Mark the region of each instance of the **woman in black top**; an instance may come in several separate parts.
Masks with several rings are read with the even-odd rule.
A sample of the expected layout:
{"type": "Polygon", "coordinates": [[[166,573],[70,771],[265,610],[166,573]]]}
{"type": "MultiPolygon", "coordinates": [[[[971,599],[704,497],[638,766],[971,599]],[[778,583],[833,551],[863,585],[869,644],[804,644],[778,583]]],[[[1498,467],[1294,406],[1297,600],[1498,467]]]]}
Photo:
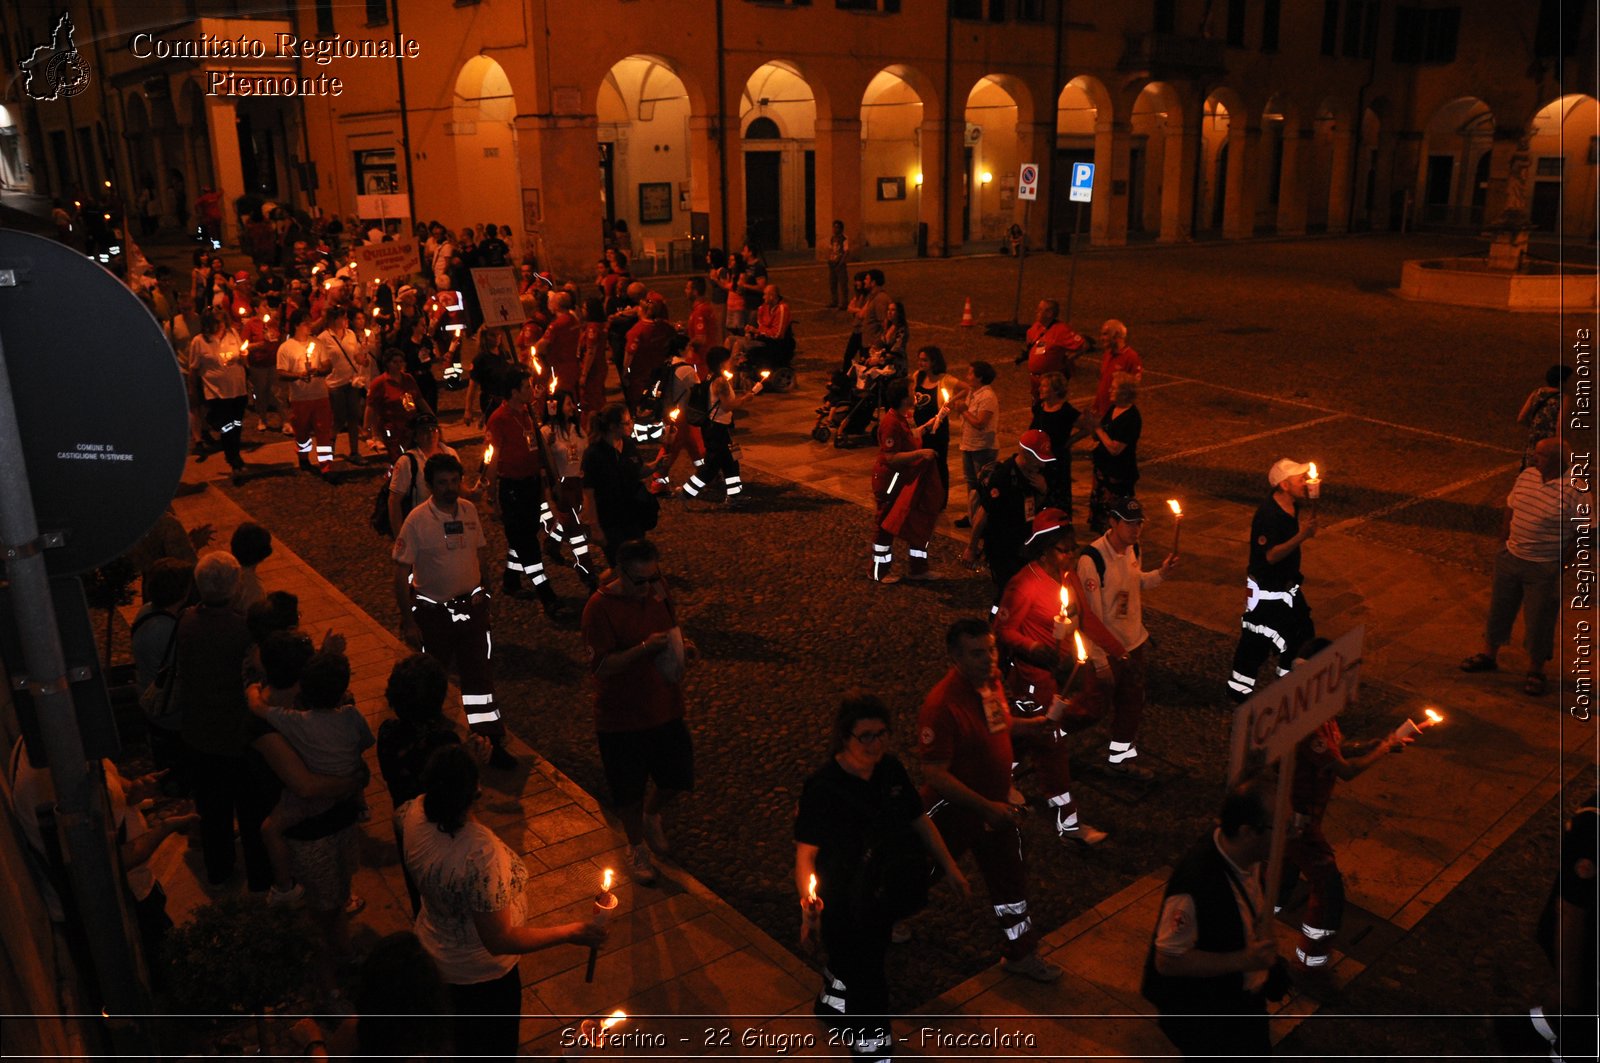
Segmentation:
{"type": "Polygon", "coordinates": [[[1033,404],[1029,428],[1043,430],[1049,438],[1057,460],[1043,465],[1046,492],[1040,508],[1059,508],[1071,518],[1073,514],[1071,468],[1071,448],[1080,439],[1089,434],[1089,427],[1079,427],[1080,411],[1067,400],[1067,377],[1058,371],[1040,376],[1040,399],[1033,404]]]}
{"type": "Polygon", "coordinates": [[[1090,522],[1095,536],[1107,529],[1109,508],[1118,498],[1134,496],[1138,473],[1136,447],[1142,428],[1142,418],[1135,405],[1137,386],[1132,375],[1119,373],[1112,382],[1112,407],[1093,430],[1096,442],[1092,455],[1093,487],[1090,500],[1090,522]]]}
{"type": "Polygon", "coordinates": [[[633,420],[624,403],[610,403],[595,414],[590,425],[590,441],[582,460],[586,522],[610,564],[614,562],[615,548],[622,543],[642,536],[655,526],[658,504],[645,488],[646,463],[632,439],[633,420]]]}
{"type": "Polygon", "coordinates": [[[810,946],[819,935],[827,956],[822,990],[812,1010],[849,1034],[853,1059],[874,1059],[892,1056],[893,1042],[889,1027],[889,994],[884,963],[894,923],[925,905],[930,857],[966,897],[971,890],[929,817],[924,816],[918,791],[898,758],[888,753],[889,709],[875,695],[855,694],[844,699],[835,721],[830,762],[806,780],[797,808],[795,881],[801,901],[801,943],[810,946]],[[816,900],[809,898],[814,875],[816,900]]]}
{"type": "MultiPolygon", "coordinates": [[[[947,364],[941,349],[936,346],[925,346],[918,351],[916,372],[913,379],[915,402],[913,409],[913,427],[923,427],[935,419],[942,408],[965,387],[947,375],[947,364]],[[946,396],[939,395],[941,388],[945,390],[946,396]]],[[[948,419],[941,419],[933,430],[923,428],[922,444],[937,453],[936,465],[947,501],[949,485],[948,457],[950,434],[948,419]]]]}

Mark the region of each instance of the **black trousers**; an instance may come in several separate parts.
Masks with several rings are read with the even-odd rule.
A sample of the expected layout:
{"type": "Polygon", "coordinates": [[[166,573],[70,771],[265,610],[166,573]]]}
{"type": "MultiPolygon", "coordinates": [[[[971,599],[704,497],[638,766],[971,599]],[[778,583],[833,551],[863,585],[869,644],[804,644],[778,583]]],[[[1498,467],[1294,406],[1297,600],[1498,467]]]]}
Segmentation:
{"type": "Polygon", "coordinates": [[[522,576],[526,576],[535,591],[542,596],[553,594],[545,573],[541,546],[542,534],[539,519],[543,495],[541,478],[535,476],[523,479],[501,478],[498,482],[498,498],[508,546],[504,582],[507,589],[516,589],[522,576]]]}
{"type": "Polygon", "coordinates": [[[505,975],[489,981],[465,985],[450,984],[448,988],[455,1014],[453,1026],[456,1057],[460,1059],[479,1058],[514,1058],[518,1054],[521,1001],[520,967],[514,965],[505,975]]]}
{"type": "Polygon", "coordinates": [[[1210,1017],[1160,1017],[1158,1024],[1182,1055],[1187,1058],[1243,1058],[1271,1056],[1271,1042],[1265,1003],[1258,1001],[1250,1012],[1234,1015],[1210,1017]]]}
{"type": "Polygon", "coordinates": [[[273,883],[273,873],[261,835],[261,825],[277,797],[268,793],[257,773],[252,771],[245,757],[205,753],[190,748],[189,759],[196,811],[200,817],[201,847],[208,880],[214,885],[225,883],[233,874],[235,862],[234,827],[236,821],[245,863],[247,886],[252,891],[264,891],[273,883]]]}
{"type": "Polygon", "coordinates": [[[240,452],[244,417],[248,396],[226,399],[207,399],[204,404],[207,423],[219,436],[222,449],[229,465],[235,468],[242,466],[243,462],[240,452]]]}
{"type": "Polygon", "coordinates": [[[827,958],[817,1012],[849,1045],[853,1060],[887,1059],[894,1054],[889,1012],[890,997],[885,964],[893,924],[885,921],[864,928],[846,914],[847,904],[841,902],[822,911],[821,935],[827,958]]]}
{"type": "Polygon", "coordinates": [[[1255,691],[1257,673],[1270,655],[1276,653],[1278,674],[1286,673],[1304,645],[1315,637],[1315,625],[1302,587],[1295,593],[1293,604],[1276,599],[1262,600],[1241,617],[1241,633],[1234,657],[1229,685],[1230,695],[1235,702],[1242,702],[1255,691]]]}

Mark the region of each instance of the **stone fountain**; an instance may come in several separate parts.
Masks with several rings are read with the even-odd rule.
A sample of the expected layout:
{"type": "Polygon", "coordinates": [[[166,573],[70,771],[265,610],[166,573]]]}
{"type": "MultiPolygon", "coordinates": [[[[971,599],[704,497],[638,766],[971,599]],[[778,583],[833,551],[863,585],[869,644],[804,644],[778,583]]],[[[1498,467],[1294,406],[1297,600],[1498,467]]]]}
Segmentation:
{"type": "Polygon", "coordinates": [[[1528,237],[1533,230],[1527,210],[1527,192],[1530,161],[1525,138],[1511,160],[1506,189],[1506,205],[1499,219],[1485,229],[1483,235],[1491,240],[1487,255],[1406,261],[1403,266],[1399,293],[1404,299],[1520,311],[1549,311],[1596,308],[1600,277],[1592,266],[1535,260],[1528,258],[1528,237]]]}

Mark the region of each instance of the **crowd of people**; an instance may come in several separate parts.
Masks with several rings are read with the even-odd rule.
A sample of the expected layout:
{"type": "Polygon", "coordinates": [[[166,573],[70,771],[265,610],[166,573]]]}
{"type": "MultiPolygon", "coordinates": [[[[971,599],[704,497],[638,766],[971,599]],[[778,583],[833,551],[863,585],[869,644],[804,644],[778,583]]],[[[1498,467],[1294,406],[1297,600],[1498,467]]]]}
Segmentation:
{"type": "MultiPolygon", "coordinates": [[[[146,567],[134,643],[156,762],[170,791],[193,796],[197,834],[209,884],[220,889],[234,875],[236,829],[248,886],[272,903],[304,904],[333,948],[321,981],[331,993],[349,919],[362,905],[350,890],[370,745],[395,805],[393,828],[416,918],[414,937],[460,1021],[450,1033],[457,1051],[514,1054],[522,952],[604,939],[599,922],[525,927],[523,861],[472,815],[481,770],[515,766],[495,692],[490,600],[499,595],[538,601],[552,624],[576,618],[552,587],[551,568],[568,566],[587,592],[579,626],[590,655],[599,763],[628,841],[631,878],[648,887],[671,844],[662,813],[695,786],[682,683],[698,652],[681,627],[651,533],[669,496],[735,509],[745,498],[733,428],[737,412],[795,357],[793,316],[757,247],[710,254],[707,272],[686,281],[687,315],[674,325],[666,298],[631,276],[626,245],[607,248],[591,285],[557,282],[527,256],[516,266],[525,321],[512,329],[485,325],[469,269],[510,264],[515,254],[495,224],[451,233],[438,223],[417,227],[417,268],[406,278],[362,279],[350,247],[392,235],[351,223],[317,232],[251,221],[245,242],[256,269],[230,272],[219,257],[197,251],[186,301],[166,276],[140,288],[170,333],[191,391],[196,458],[220,451],[239,480],[251,475],[240,444],[247,423],[294,437],[301,470],[327,480],[342,440],[346,462],[388,465],[372,523],[390,536],[397,629],[418,652],[396,664],[386,694],[393,716],[373,736],[352,704],[342,638],[302,632],[293,595],[263,589],[253,570],[272,550],[265,529],[247,525],[224,552],[173,551],[146,567]],[[474,477],[440,433],[440,390],[466,389],[464,424],[482,425],[487,449],[474,477]],[[491,557],[481,509],[504,524],[505,556],[491,557]],[[443,710],[453,671],[465,719],[454,726],[443,710]]],[[[805,783],[794,825],[803,942],[827,955],[816,1014],[844,1032],[857,1059],[888,1059],[893,1050],[884,957],[940,878],[970,897],[959,859],[972,853],[995,918],[1004,971],[1044,983],[1063,973],[1039,954],[1021,832],[1022,809],[1040,805],[1063,843],[1102,844],[1073,794],[1067,737],[1105,723],[1104,771],[1140,784],[1153,776],[1138,760],[1148,643],[1141,601],[1180,569],[1175,553],[1148,567],[1141,551],[1145,509],[1137,495],[1142,362],[1122,321],[1107,320],[1092,344],[1042,300],[1015,361],[1028,371],[1032,415],[1012,450],[1002,445],[996,366],[980,359],[953,373],[940,347],[912,347],[906,312],[878,268],[849,273],[849,241],[835,222],[828,253],[829,297],[852,321],[836,384],[861,398],[843,416],[877,443],[870,577],[880,584],[938,579],[929,552],[949,499],[951,442],[961,455],[967,564],[985,563],[995,591],[989,617],[956,620],[945,635],[950,669],[923,697],[917,721],[921,787],[889,748],[891,713],[875,694],[853,691],[838,707],[829,761],[805,783]],[[1076,534],[1072,452],[1091,438],[1086,546],[1076,534]],[[1068,380],[1085,357],[1097,365],[1093,398],[1081,410],[1068,400],[1068,380]],[[1022,760],[1032,762],[1031,799],[1014,780],[1022,760]],[[908,552],[905,576],[894,573],[896,539],[908,552]]],[[[1177,865],[1152,939],[1143,988],[1183,1053],[1266,1053],[1265,1003],[1293,980],[1321,990],[1343,910],[1342,878],[1320,826],[1334,781],[1362,772],[1401,739],[1347,743],[1332,722],[1301,744],[1286,883],[1303,874],[1312,889],[1299,948],[1286,966],[1259,911],[1271,808],[1255,784],[1229,793],[1217,829],[1177,865]]],[[[1280,676],[1321,649],[1304,591],[1301,550],[1317,534],[1314,469],[1288,457],[1271,464],[1250,532],[1245,611],[1225,694],[1242,702],[1271,658],[1280,676]]],[[[1548,581],[1553,445],[1532,439],[1484,648],[1461,667],[1490,671],[1525,592],[1533,665],[1548,661],[1548,581]]],[[[1531,395],[1523,419],[1552,424],[1566,379],[1554,370],[1548,393],[1531,395]]]]}

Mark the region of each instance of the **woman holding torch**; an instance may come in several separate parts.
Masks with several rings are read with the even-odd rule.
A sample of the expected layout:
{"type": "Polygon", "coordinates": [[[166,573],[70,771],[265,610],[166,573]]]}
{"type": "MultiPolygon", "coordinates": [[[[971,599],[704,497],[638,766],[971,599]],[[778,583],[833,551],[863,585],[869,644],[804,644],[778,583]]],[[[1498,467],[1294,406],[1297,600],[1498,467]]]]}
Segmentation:
{"type": "Polygon", "coordinates": [[[917,790],[899,759],[889,752],[890,712],[878,697],[857,693],[845,697],[835,718],[830,761],[806,781],[797,807],[795,880],[801,903],[801,943],[812,946],[820,939],[827,956],[822,988],[812,1010],[848,1034],[854,1060],[881,1059],[892,1055],[893,1041],[888,1022],[889,993],[884,964],[894,924],[926,906],[930,864],[937,865],[964,896],[970,897],[970,887],[920,803],[917,790]]]}
{"type": "Polygon", "coordinates": [[[923,443],[935,453],[935,467],[946,495],[940,509],[947,505],[949,484],[948,456],[950,436],[947,410],[951,399],[965,392],[967,386],[948,373],[946,359],[938,346],[925,346],[917,352],[917,369],[913,379],[914,400],[913,423],[923,430],[923,443]]]}
{"type": "Polygon", "coordinates": [[[418,886],[423,901],[414,929],[448,988],[456,1015],[454,1045],[459,1056],[509,1058],[517,1055],[521,1006],[520,955],[563,944],[599,946],[608,935],[600,919],[538,927],[524,925],[528,871],[519,855],[471,814],[480,793],[478,764],[464,747],[450,744],[432,754],[423,773],[423,796],[401,808],[403,862],[418,886]]]}

